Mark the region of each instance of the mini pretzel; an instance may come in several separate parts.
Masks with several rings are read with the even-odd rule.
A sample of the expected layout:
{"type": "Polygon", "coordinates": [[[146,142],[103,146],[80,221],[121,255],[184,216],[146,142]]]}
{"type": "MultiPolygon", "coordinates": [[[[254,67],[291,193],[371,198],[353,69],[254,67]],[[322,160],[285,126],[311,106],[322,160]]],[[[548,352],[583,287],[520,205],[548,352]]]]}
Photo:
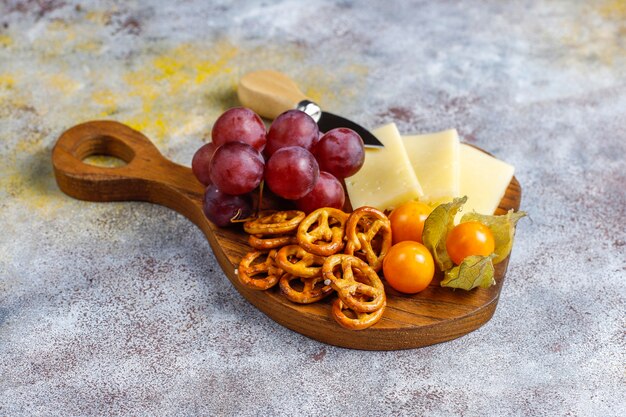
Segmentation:
{"type": "Polygon", "coordinates": [[[286,272],[299,277],[306,278],[310,278],[321,275],[321,268],[325,261],[325,257],[309,253],[301,247],[297,245],[290,245],[282,248],[277,252],[276,259],[277,265],[286,272]]]}
{"type": "Polygon", "coordinates": [[[379,271],[382,267],[382,262],[390,248],[392,243],[391,226],[389,219],[384,213],[372,207],[363,206],[354,211],[350,216],[346,225],[346,235],[347,241],[344,253],[351,255],[362,255],[366,261],[375,271],[379,271]]]}
{"type": "Polygon", "coordinates": [[[330,285],[325,285],[322,276],[320,275],[310,278],[304,278],[295,276],[289,273],[285,273],[281,278],[279,282],[279,286],[281,291],[290,301],[302,304],[309,304],[320,300],[332,293],[332,289],[330,285]],[[298,280],[302,283],[301,289],[292,287],[292,281],[295,281],[298,280]]]}
{"type": "Polygon", "coordinates": [[[326,207],[318,209],[309,214],[300,224],[297,233],[298,244],[311,253],[323,256],[328,256],[341,251],[344,245],[343,238],[344,230],[348,215],[343,211],[333,208],[326,207]]]}
{"type": "Polygon", "coordinates": [[[348,307],[356,312],[370,313],[381,308],[385,301],[385,296],[384,287],[376,272],[366,263],[355,256],[342,254],[336,254],[327,258],[322,268],[324,278],[330,280],[331,285],[337,292],[339,297],[348,307]]]}
{"type": "Polygon", "coordinates": [[[286,235],[270,237],[265,238],[260,235],[250,235],[248,241],[249,245],[254,248],[260,250],[267,250],[280,248],[286,245],[291,245],[297,243],[297,239],[295,235],[286,235]]]}
{"type": "Polygon", "coordinates": [[[288,211],[283,211],[273,212],[275,211],[264,212],[259,218],[244,223],[244,230],[250,234],[273,235],[291,232],[297,229],[299,224],[305,217],[305,213],[297,210],[292,210],[288,211]]]}
{"type": "Polygon", "coordinates": [[[238,280],[244,285],[249,288],[259,290],[265,290],[270,288],[277,284],[283,272],[275,263],[276,250],[272,250],[268,252],[258,251],[249,252],[245,255],[240,262],[237,272],[238,280]],[[253,262],[262,255],[266,255],[266,259],[258,263],[253,262]]]}
{"type": "Polygon", "coordinates": [[[384,302],[381,308],[370,313],[355,312],[354,310],[350,309],[344,304],[340,298],[337,298],[333,303],[331,312],[333,317],[342,327],[352,330],[362,330],[372,326],[373,325],[378,322],[383,315],[385,308],[386,302],[384,302]],[[350,317],[343,311],[347,309],[350,313],[350,317]]]}

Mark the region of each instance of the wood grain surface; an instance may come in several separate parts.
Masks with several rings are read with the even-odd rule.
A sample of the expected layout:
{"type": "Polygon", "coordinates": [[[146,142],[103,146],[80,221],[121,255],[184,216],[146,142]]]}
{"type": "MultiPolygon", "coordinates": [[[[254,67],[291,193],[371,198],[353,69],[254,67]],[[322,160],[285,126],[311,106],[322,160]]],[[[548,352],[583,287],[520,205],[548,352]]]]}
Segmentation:
{"type": "MultiPolygon", "coordinates": [[[[508,264],[508,258],[496,266],[496,285],[486,289],[475,289],[469,292],[439,287],[441,276],[436,276],[428,288],[417,295],[403,295],[386,286],[387,308],[382,319],[373,327],[359,331],[345,329],[337,324],[330,315],[332,297],[318,303],[307,305],[294,304],[282,296],[276,288],[265,291],[251,290],[241,285],[234,272],[241,257],[250,250],[246,236],[240,228],[218,228],[206,219],[202,210],[203,185],[197,181],[190,168],[168,161],[144,135],[122,124],[111,121],[94,121],[75,126],[62,134],[53,149],[52,158],[56,180],[61,190],[74,198],[91,201],[146,201],[166,206],[184,215],[202,230],[226,276],[243,297],[278,323],[292,330],[322,342],[342,347],[371,350],[391,350],[421,347],[457,338],[478,328],[493,316],[503,284],[508,264]],[[124,160],[126,165],[112,168],[89,165],[82,161],[90,155],[110,155],[124,160]]],[[[521,198],[521,188],[517,180],[513,178],[495,214],[503,214],[510,209],[519,209],[521,198]]]]}

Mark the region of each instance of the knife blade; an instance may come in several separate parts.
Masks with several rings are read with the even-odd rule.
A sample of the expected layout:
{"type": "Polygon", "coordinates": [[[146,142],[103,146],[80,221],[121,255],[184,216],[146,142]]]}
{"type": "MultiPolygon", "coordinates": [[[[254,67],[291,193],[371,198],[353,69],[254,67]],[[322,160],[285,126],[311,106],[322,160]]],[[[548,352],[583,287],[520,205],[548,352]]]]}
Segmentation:
{"type": "Polygon", "coordinates": [[[324,132],[339,127],[347,127],[357,132],[363,140],[366,147],[380,148],[384,146],[369,130],[350,120],[332,113],[325,112],[315,103],[304,95],[294,81],[281,72],[270,70],[263,70],[248,73],[241,78],[237,90],[238,98],[242,105],[251,109],[263,117],[273,119],[285,111],[292,109],[298,109],[304,111],[312,117],[318,124],[320,131],[324,132]]]}
{"type": "Polygon", "coordinates": [[[325,132],[337,127],[347,127],[357,132],[363,140],[366,147],[381,148],[385,146],[368,130],[350,120],[334,114],[326,112],[322,112],[320,119],[319,118],[318,124],[320,131],[325,132]]]}

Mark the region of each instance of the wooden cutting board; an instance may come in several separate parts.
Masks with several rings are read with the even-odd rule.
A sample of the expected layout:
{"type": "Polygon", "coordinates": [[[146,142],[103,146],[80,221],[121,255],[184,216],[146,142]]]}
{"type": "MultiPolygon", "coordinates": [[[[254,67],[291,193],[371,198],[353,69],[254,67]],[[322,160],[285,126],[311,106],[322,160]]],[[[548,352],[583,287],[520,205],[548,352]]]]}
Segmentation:
{"type": "MultiPolygon", "coordinates": [[[[332,296],[324,301],[308,305],[294,304],[282,296],[276,288],[265,291],[251,290],[241,285],[235,274],[235,268],[242,256],[250,250],[246,236],[240,228],[218,228],[206,219],[202,211],[203,185],[196,180],[190,168],[179,165],[163,157],[155,146],[142,134],[120,123],[109,121],[94,121],[75,126],[61,135],[51,153],[56,180],[61,190],[74,198],[91,201],[146,201],[166,206],[184,215],[202,230],[226,276],[243,297],[275,321],[292,330],[322,342],[342,347],[370,350],[391,350],[421,347],[454,339],[475,330],[489,320],[494,313],[503,284],[509,258],[495,266],[497,284],[487,289],[475,289],[469,292],[439,287],[441,276],[436,276],[427,289],[415,295],[403,295],[386,286],[387,306],[383,318],[374,326],[362,331],[347,330],[338,325],[330,315],[332,296]],[[124,160],[127,165],[111,168],[84,164],[84,159],[92,155],[108,155],[124,160]]],[[[521,198],[521,186],[513,177],[496,213],[503,214],[510,209],[519,209],[521,198]]]]}

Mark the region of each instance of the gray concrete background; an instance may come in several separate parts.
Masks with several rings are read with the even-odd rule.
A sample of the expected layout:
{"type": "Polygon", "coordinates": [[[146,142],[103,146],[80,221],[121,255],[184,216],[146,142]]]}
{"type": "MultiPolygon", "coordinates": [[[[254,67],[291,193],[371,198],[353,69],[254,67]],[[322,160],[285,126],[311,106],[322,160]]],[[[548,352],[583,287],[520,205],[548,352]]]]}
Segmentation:
{"type": "Polygon", "coordinates": [[[0,9],[0,415],[259,415],[626,416],[625,270],[626,164],[626,1],[463,1],[360,2],[354,1],[88,2],[3,0],[0,9]],[[97,118],[117,119],[145,132],[166,156],[185,165],[209,134],[213,119],[236,102],[234,87],[241,74],[262,67],[288,72],[312,97],[331,110],[352,117],[370,128],[394,120],[404,134],[456,127],[464,139],[513,164],[524,192],[522,208],[531,214],[519,226],[508,274],[495,317],[481,329],[457,340],[427,348],[394,352],[361,352],[324,345],[280,327],[242,299],[221,272],[203,235],[187,219],[162,207],[141,203],[97,204],[73,200],[58,191],[52,175],[49,153],[60,132],[80,122],[97,118]]]}

